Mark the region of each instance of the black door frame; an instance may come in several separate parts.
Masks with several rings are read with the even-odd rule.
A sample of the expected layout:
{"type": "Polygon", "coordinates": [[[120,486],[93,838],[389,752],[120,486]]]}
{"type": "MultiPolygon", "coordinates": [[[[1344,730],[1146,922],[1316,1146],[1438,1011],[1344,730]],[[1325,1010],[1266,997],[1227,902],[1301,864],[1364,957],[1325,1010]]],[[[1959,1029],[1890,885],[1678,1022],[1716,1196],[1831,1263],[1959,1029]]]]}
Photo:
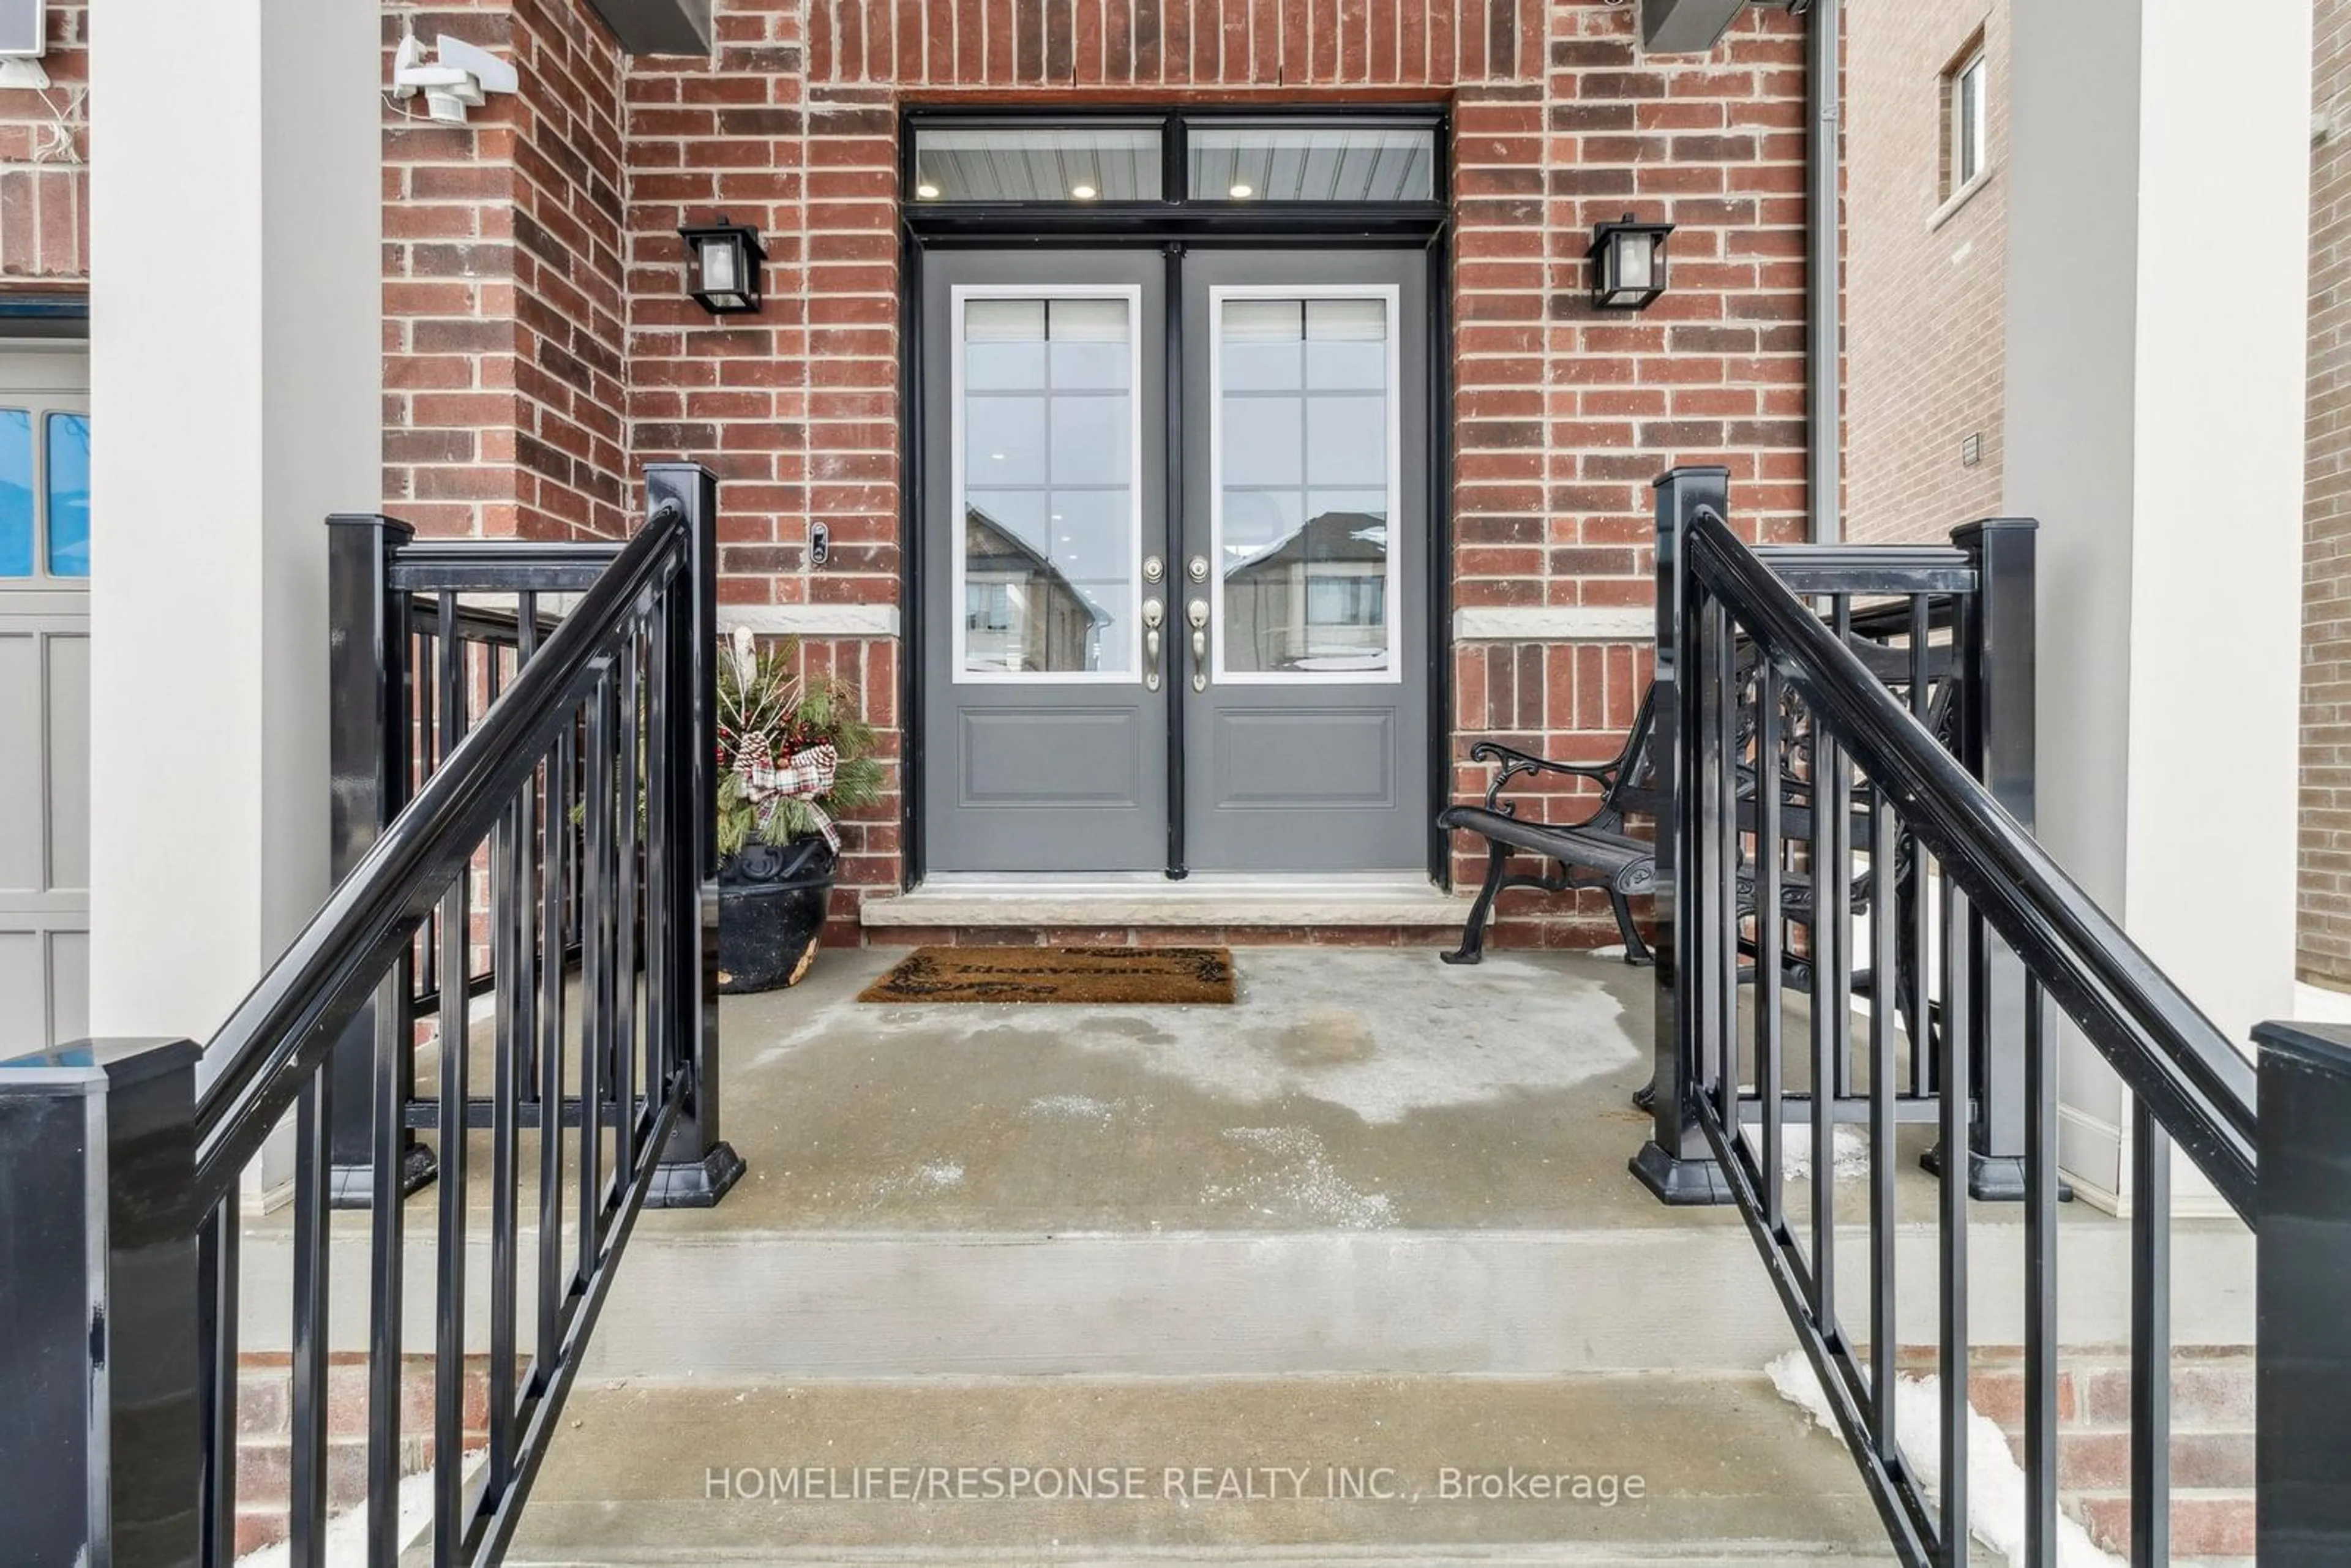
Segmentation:
{"type": "MultiPolygon", "coordinates": [[[[902,888],[912,889],[925,875],[921,820],[925,753],[923,645],[926,605],[921,531],[927,463],[920,368],[923,356],[923,268],[926,251],[956,248],[1157,248],[1165,256],[1167,474],[1163,477],[1171,508],[1182,507],[1181,263],[1188,248],[1418,249],[1426,258],[1429,303],[1427,520],[1428,870],[1438,885],[1450,888],[1447,836],[1435,826],[1435,805],[1450,797],[1453,696],[1450,365],[1452,230],[1446,156],[1434,160],[1434,200],[1410,203],[1263,203],[1187,198],[1186,127],[1195,123],[1326,125],[1369,121],[1427,128],[1441,152],[1449,152],[1449,116],[1442,105],[1376,104],[1330,110],[1102,106],[1044,111],[1003,108],[909,108],[900,117],[900,188],[913,190],[914,131],[928,125],[1047,127],[1075,123],[1123,123],[1157,128],[1162,135],[1163,200],[1112,203],[916,203],[901,199],[901,595],[899,679],[902,888]]],[[[1170,706],[1168,877],[1185,877],[1183,705],[1170,706]]]]}

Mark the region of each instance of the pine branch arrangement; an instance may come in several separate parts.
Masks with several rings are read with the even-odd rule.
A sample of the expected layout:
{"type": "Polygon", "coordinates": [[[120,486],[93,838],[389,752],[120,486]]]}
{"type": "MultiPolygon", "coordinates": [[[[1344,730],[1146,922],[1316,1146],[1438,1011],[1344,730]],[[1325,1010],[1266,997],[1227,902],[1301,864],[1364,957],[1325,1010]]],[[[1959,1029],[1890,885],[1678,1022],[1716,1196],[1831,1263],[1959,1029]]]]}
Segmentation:
{"type": "Polygon", "coordinates": [[[872,755],[873,731],[856,710],[855,692],[831,678],[805,679],[797,674],[800,653],[797,639],[786,639],[761,650],[747,629],[740,629],[718,649],[717,716],[717,835],[721,856],[736,855],[749,842],[779,845],[820,833],[831,838],[832,819],[879,800],[885,779],[883,763],[872,755]]]}

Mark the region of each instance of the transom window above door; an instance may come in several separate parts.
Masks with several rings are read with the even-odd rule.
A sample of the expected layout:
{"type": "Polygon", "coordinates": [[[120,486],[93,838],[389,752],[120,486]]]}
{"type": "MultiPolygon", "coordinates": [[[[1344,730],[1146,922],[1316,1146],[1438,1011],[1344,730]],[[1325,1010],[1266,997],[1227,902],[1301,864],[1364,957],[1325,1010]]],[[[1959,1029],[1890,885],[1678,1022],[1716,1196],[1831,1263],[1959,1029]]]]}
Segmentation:
{"type": "Polygon", "coordinates": [[[1436,148],[1434,132],[1426,128],[1374,123],[1342,125],[1281,124],[1194,127],[1187,139],[1188,193],[1192,198],[1302,202],[1424,202],[1435,197],[1436,148]]]}
{"type": "Polygon", "coordinates": [[[1012,126],[944,127],[916,132],[914,193],[919,201],[1069,202],[1157,200],[1162,185],[1161,138],[1156,129],[1108,125],[1082,127],[1037,128],[1012,126]]]}
{"type": "Polygon", "coordinates": [[[1045,118],[940,110],[911,113],[905,188],[913,206],[1128,206],[1289,204],[1423,205],[1441,200],[1441,119],[1434,110],[1337,116],[1241,114],[1197,110],[1045,118]]]}

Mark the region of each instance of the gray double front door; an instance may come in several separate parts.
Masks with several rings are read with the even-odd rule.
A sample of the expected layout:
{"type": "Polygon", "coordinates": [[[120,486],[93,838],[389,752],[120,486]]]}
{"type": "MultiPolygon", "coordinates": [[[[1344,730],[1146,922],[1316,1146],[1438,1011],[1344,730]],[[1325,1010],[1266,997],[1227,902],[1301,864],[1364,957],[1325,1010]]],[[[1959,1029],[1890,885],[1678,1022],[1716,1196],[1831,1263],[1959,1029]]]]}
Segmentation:
{"type": "Polygon", "coordinates": [[[1427,300],[1421,252],[1190,250],[1175,267],[1153,250],[947,251],[925,257],[921,361],[924,712],[921,821],[926,867],[935,872],[1327,872],[1419,870],[1427,860],[1427,300]]]}

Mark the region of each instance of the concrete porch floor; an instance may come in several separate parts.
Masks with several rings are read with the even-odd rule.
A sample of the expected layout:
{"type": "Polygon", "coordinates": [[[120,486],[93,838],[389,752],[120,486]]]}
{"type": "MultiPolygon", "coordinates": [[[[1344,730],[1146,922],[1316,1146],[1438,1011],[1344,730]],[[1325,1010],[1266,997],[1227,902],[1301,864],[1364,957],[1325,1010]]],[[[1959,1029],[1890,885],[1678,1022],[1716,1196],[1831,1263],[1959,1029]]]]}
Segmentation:
{"type": "MultiPolygon", "coordinates": [[[[1590,956],[1497,954],[1477,967],[1447,967],[1429,950],[1242,946],[1234,949],[1239,996],[1230,1007],[861,1005],[855,997],[904,949],[831,950],[797,989],[728,999],[721,1008],[727,1093],[723,1124],[749,1173],[720,1209],[662,1218],[673,1228],[990,1228],[1032,1232],[1600,1227],[1653,1221],[1656,1209],[1624,1170],[1647,1124],[1628,1099],[1649,1074],[1650,973],[1590,956]]],[[[1693,1219],[1735,1224],[1726,1210],[1693,1219]]]]}
{"type": "MultiPolygon", "coordinates": [[[[726,1134],[747,1160],[747,1176],[718,1209],[661,1216],[664,1230],[995,1228],[1052,1236],[1142,1231],[1612,1230],[1741,1228],[1735,1208],[1664,1208],[1625,1170],[1651,1124],[1630,1099],[1651,1075],[1655,972],[1599,953],[1495,950],[1478,967],[1447,967],[1427,947],[1235,946],[1238,998],[1228,1007],[861,1004],[856,996],[907,951],[892,947],[828,950],[800,988],[722,1001],[726,1134]]],[[[1934,1131],[1917,1124],[1897,1131],[1897,1207],[1905,1223],[1932,1224],[1938,1186],[1918,1165],[1934,1131]]],[[[1845,1150],[1837,1189],[1840,1224],[1866,1224],[1865,1151],[1845,1150]]],[[[1792,992],[1785,1017],[1788,1088],[1805,1087],[1808,1002],[1792,992]]],[[[2015,1205],[1974,1204],[1974,1224],[2020,1225],[2015,1205]]],[[[2120,1228],[2085,1204],[2060,1209],[2068,1226],[2120,1228]]]]}

